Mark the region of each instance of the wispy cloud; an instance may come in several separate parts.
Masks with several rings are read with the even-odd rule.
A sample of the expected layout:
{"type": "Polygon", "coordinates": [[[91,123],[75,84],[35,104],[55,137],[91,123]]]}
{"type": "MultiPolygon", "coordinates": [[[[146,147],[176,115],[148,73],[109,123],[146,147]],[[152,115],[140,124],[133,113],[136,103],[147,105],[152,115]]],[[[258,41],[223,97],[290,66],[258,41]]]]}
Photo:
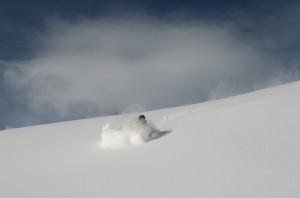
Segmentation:
{"type": "Polygon", "coordinates": [[[167,22],[146,18],[138,20],[132,18],[122,19],[115,19],[107,18],[96,20],[82,20],[75,22],[68,22],[61,20],[52,21],[47,32],[43,33],[37,40],[39,46],[33,59],[25,62],[20,62],[6,69],[4,75],[6,86],[14,92],[14,96],[27,109],[30,114],[38,117],[51,114],[59,119],[66,119],[96,115],[103,115],[119,113],[131,106],[142,106],[148,109],[153,109],[204,101],[211,98],[217,98],[252,90],[259,85],[266,86],[280,67],[281,61],[271,54],[263,51],[258,43],[249,43],[249,39],[243,39],[232,26],[221,24],[212,24],[193,22],[167,22]]]}

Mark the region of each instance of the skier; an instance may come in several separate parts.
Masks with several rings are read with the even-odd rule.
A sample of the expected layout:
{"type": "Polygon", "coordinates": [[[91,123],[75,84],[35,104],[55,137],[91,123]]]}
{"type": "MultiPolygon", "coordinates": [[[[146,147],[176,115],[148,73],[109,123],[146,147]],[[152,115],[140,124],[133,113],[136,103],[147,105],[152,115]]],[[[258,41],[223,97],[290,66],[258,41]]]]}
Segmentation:
{"type": "Polygon", "coordinates": [[[160,133],[160,131],[155,128],[152,124],[147,122],[145,115],[141,114],[143,115],[139,115],[138,119],[142,125],[149,129],[149,132],[147,136],[148,141],[152,139],[155,139],[159,137],[160,133]]]}

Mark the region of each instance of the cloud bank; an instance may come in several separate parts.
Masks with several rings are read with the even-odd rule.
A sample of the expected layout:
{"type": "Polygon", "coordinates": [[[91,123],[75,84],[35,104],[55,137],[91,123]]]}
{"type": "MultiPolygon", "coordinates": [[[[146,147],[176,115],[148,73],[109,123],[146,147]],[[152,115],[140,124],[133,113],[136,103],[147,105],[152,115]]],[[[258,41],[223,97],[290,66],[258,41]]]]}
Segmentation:
{"type": "MultiPolygon", "coordinates": [[[[26,61],[15,63],[5,69],[4,76],[5,85],[13,94],[16,101],[25,108],[32,117],[32,123],[37,123],[41,116],[50,120],[54,118],[59,120],[101,115],[118,114],[133,107],[153,109],[200,102],[236,94],[268,86],[275,79],[280,82],[286,72],[281,72],[281,63],[278,58],[265,52],[254,43],[240,37],[232,26],[221,24],[211,24],[195,22],[169,22],[146,18],[138,20],[133,18],[117,19],[108,18],[104,19],[92,20],[85,19],[74,22],[59,20],[52,21],[47,31],[42,34],[37,38],[38,48],[33,59],[26,61]]],[[[291,80],[289,75],[283,82],[291,80]]]]}

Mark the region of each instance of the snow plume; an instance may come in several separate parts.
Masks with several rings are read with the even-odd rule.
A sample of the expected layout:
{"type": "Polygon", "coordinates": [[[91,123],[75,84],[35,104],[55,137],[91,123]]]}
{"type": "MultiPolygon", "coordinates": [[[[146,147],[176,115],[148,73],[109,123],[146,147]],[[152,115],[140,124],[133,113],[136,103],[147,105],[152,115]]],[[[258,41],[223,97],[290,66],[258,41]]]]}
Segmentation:
{"type": "Polygon", "coordinates": [[[124,122],[107,124],[102,127],[100,146],[105,149],[120,149],[139,146],[150,140],[150,135],[152,131],[153,133],[154,128],[150,125],[146,124],[142,124],[139,120],[135,119],[131,119],[124,122]]]}
{"type": "Polygon", "coordinates": [[[278,59],[261,51],[253,41],[249,42],[238,35],[234,27],[224,24],[211,24],[200,22],[166,22],[139,16],[140,20],[128,17],[119,18],[85,19],[69,22],[62,20],[57,20],[50,22],[49,28],[38,37],[35,41],[38,47],[32,59],[25,62],[20,62],[6,69],[3,76],[7,90],[10,90],[11,96],[24,111],[15,113],[19,118],[14,117],[14,121],[24,118],[32,120],[31,124],[49,121],[55,121],[93,116],[118,114],[124,112],[128,112],[161,108],[205,101],[210,98],[216,98],[252,90],[255,83],[262,83],[268,76],[272,75],[272,70],[276,67],[278,59]],[[215,94],[211,94],[212,90],[216,90],[215,94]],[[226,91],[229,85],[230,92],[226,91]]]}

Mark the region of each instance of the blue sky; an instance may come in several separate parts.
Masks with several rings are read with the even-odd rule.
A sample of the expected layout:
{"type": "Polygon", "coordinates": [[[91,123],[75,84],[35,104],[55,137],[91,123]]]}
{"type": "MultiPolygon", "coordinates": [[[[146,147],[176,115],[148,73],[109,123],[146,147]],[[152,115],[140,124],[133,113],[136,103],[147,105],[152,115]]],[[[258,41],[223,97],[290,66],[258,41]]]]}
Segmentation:
{"type": "Polygon", "coordinates": [[[298,79],[300,40],[300,4],[296,1],[270,1],[266,0],[256,1],[196,1],[192,0],[180,1],[131,1],[127,0],[105,1],[36,1],[2,1],[0,9],[0,110],[0,128],[15,127],[74,119],[94,116],[120,113],[134,110],[151,109],[194,103],[241,93],[298,79]],[[189,77],[183,79],[183,74],[189,77]]]}

